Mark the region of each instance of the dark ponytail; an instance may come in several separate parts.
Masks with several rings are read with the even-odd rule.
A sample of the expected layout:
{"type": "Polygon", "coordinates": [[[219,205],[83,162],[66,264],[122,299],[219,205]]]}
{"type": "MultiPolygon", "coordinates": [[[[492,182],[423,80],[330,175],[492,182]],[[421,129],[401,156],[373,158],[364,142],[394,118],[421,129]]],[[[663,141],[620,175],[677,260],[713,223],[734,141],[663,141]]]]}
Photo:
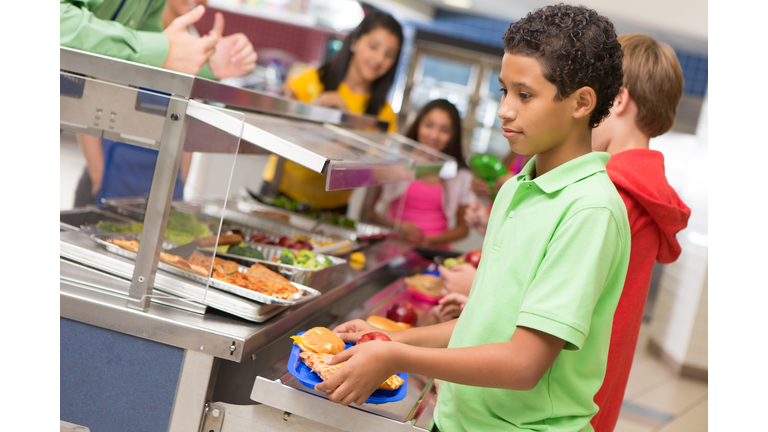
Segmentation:
{"type": "Polygon", "coordinates": [[[365,113],[377,116],[386,101],[387,95],[394,81],[396,70],[403,44],[403,34],[401,26],[391,15],[377,10],[371,10],[365,17],[355,30],[348,34],[343,43],[341,50],[322,66],[318,70],[319,77],[326,91],[336,91],[344,78],[346,74],[352,56],[351,45],[362,36],[378,28],[384,28],[398,38],[400,46],[394,63],[387,73],[372,83],[371,94],[365,113]]]}

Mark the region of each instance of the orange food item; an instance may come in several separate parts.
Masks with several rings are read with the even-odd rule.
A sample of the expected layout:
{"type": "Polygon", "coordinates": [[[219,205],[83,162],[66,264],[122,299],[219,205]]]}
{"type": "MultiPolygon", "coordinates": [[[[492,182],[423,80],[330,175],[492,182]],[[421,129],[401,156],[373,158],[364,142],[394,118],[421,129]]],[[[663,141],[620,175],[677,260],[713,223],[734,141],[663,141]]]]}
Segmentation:
{"type": "MultiPolygon", "coordinates": [[[[294,343],[302,350],[300,357],[304,363],[308,367],[314,372],[318,374],[324,381],[329,379],[332,375],[338,371],[345,362],[333,365],[325,364],[334,357],[334,354],[328,353],[318,353],[306,345],[302,340],[303,336],[293,336],[294,343]]],[[[404,383],[403,379],[396,375],[393,375],[380,385],[379,389],[392,390],[396,390],[404,383]]]]}
{"type": "MultiPolygon", "coordinates": [[[[246,289],[281,299],[290,300],[295,294],[301,291],[282,276],[258,264],[254,264],[246,273],[239,273],[239,265],[235,262],[218,258],[212,261],[212,257],[195,253],[187,260],[179,256],[161,252],[159,261],[207,278],[213,261],[213,268],[211,277],[217,280],[246,289]]],[[[107,239],[106,241],[129,251],[138,252],[139,242],[135,240],[107,239]]]]}
{"type": "Polygon", "coordinates": [[[413,327],[407,323],[399,323],[385,317],[374,315],[367,317],[366,322],[378,328],[383,330],[394,331],[398,331],[407,329],[413,327]]]}
{"type": "MultiPolygon", "coordinates": [[[[223,259],[218,257],[213,260],[213,269],[224,274],[230,275],[238,272],[239,264],[233,261],[223,259]]],[[[212,258],[209,256],[197,253],[193,253],[190,257],[189,261],[193,264],[207,269],[211,269],[212,258]]]]}

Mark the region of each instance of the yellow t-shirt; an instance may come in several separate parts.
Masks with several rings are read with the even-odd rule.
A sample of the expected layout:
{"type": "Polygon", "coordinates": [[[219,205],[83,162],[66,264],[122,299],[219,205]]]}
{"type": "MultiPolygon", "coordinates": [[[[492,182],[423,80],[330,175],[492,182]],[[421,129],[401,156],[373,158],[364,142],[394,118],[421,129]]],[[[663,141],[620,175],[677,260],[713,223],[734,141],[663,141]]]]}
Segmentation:
{"type": "MultiPolygon", "coordinates": [[[[325,191],[326,177],[291,161],[285,160],[282,177],[279,190],[295,199],[307,202],[314,207],[323,208],[334,208],[346,205],[352,192],[352,190],[325,191]]],[[[290,89],[299,101],[311,104],[324,90],[316,69],[310,69],[290,80],[286,86],[286,90],[290,89]]],[[[354,114],[364,114],[371,94],[357,94],[352,92],[346,84],[342,82],[336,90],[347,106],[349,111],[354,114]]],[[[385,102],[378,115],[379,119],[389,122],[389,130],[396,132],[396,115],[389,104],[385,102]]],[[[265,181],[272,181],[278,159],[276,155],[272,155],[264,171],[263,177],[265,181]]]]}

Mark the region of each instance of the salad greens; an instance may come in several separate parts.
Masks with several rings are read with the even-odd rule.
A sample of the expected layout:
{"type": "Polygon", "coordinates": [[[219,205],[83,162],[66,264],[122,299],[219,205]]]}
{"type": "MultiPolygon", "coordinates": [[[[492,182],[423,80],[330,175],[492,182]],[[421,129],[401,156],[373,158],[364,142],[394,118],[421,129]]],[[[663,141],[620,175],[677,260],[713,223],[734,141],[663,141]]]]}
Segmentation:
{"type": "MultiPolygon", "coordinates": [[[[195,215],[182,212],[171,209],[169,215],[164,236],[164,239],[178,245],[182,245],[192,242],[195,238],[209,236],[213,235],[209,227],[206,223],[199,221],[195,215]]],[[[133,222],[129,225],[124,225],[120,226],[112,222],[104,221],[100,221],[97,225],[97,229],[102,231],[119,233],[124,232],[134,232],[141,233],[144,224],[138,222],[133,222]]]]}
{"type": "Polygon", "coordinates": [[[284,264],[312,270],[325,268],[334,264],[328,256],[323,260],[318,258],[316,254],[308,250],[293,251],[289,249],[284,249],[277,261],[278,262],[284,264]]]}
{"type": "Polygon", "coordinates": [[[245,257],[256,259],[265,260],[263,253],[255,247],[247,246],[234,245],[230,247],[228,253],[245,257]]]}
{"type": "Polygon", "coordinates": [[[338,215],[332,214],[321,209],[309,206],[307,203],[294,200],[283,195],[282,195],[272,201],[272,205],[280,208],[294,212],[297,212],[303,215],[317,219],[325,219],[326,222],[349,229],[356,229],[356,222],[344,215],[338,215]]]}

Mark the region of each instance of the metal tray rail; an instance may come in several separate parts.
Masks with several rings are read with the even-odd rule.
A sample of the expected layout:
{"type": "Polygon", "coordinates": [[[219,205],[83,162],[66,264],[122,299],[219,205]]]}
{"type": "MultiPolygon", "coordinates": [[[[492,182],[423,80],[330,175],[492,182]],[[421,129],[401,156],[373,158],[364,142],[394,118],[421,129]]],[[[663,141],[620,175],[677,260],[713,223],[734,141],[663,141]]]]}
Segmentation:
{"type": "Polygon", "coordinates": [[[354,241],[361,237],[383,234],[386,235],[392,231],[387,228],[373,224],[357,221],[355,230],[350,229],[324,222],[318,223],[318,220],[301,214],[252,200],[253,201],[237,201],[236,206],[239,211],[250,214],[254,212],[270,212],[286,216],[288,217],[288,224],[297,228],[309,231],[321,232],[327,236],[342,238],[354,241]]]}
{"type": "Polygon", "coordinates": [[[397,402],[379,405],[364,404],[360,407],[351,405],[347,407],[329,401],[324,393],[306,388],[289,373],[274,380],[257,375],[251,394],[251,400],[282,410],[343,430],[358,431],[421,431],[426,430],[431,419],[429,406],[435,404],[435,391],[433,379],[410,374],[408,378],[408,393],[405,399],[397,402]]]}
{"type": "MultiPolygon", "coordinates": [[[[306,302],[322,294],[319,291],[297,283],[291,282],[296,288],[300,290],[300,293],[295,295],[293,300],[287,300],[279,299],[214,279],[200,276],[162,262],[158,262],[158,269],[204,284],[208,284],[212,287],[256,301],[266,304],[289,305],[293,305],[306,302]]],[[[91,234],[91,238],[96,242],[102,246],[108,251],[130,259],[135,260],[137,254],[105,241],[106,239],[119,238],[128,240],[137,238],[136,233],[105,233],[103,234],[91,234]]],[[[170,242],[164,240],[162,248],[167,249],[177,246],[170,242]]],[[[239,266],[238,271],[245,273],[249,268],[244,266],[239,266]]]]}
{"type": "Polygon", "coordinates": [[[254,247],[264,254],[266,260],[255,259],[227,253],[217,253],[218,257],[234,261],[247,266],[258,263],[279,273],[287,279],[293,282],[312,287],[319,287],[325,284],[328,280],[330,273],[338,266],[347,263],[347,260],[334,256],[319,254],[315,254],[318,260],[324,261],[326,257],[331,260],[333,264],[321,269],[310,269],[274,262],[273,259],[280,256],[285,248],[278,246],[265,245],[257,243],[244,242],[246,246],[254,247]]]}

